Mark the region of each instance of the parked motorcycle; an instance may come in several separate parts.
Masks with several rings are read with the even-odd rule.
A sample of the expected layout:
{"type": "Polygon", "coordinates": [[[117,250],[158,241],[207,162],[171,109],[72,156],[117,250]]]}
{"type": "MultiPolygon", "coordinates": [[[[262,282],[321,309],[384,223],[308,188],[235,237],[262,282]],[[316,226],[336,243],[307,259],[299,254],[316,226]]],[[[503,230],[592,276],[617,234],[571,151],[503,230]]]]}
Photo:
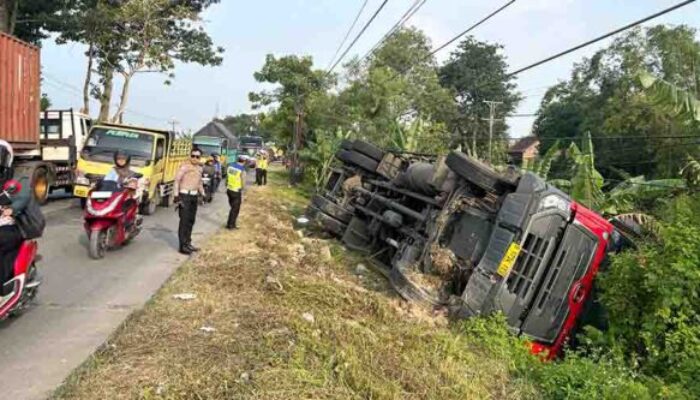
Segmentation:
{"type": "MultiPolygon", "coordinates": [[[[26,240],[22,244],[17,252],[14,264],[14,273],[12,278],[8,282],[4,283],[7,295],[0,298],[0,320],[3,320],[10,316],[15,316],[22,312],[36,295],[40,284],[36,266],[38,246],[36,240],[26,240]]],[[[0,207],[9,206],[11,203],[11,196],[19,191],[19,184],[12,182],[4,187],[0,195],[0,207]]]]}
{"type": "Polygon", "coordinates": [[[140,233],[142,221],[138,214],[138,203],[136,193],[138,189],[138,181],[142,174],[136,174],[122,185],[113,181],[101,181],[88,193],[84,216],[84,226],[89,239],[89,256],[93,259],[100,259],[104,257],[107,250],[127,244],[140,233]]]}

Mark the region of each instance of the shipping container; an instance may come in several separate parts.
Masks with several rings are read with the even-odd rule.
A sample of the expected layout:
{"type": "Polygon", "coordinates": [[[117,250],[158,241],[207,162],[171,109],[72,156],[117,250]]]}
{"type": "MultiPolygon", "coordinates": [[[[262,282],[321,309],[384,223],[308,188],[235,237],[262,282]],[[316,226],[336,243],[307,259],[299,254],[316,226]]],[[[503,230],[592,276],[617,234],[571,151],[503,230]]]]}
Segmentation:
{"type": "Polygon", "coordinates": [[[40,53],[39,48],[26,43],[6,34],[0,33],[0,138],[9,141],[17,150],[38,148],[39,144],[40,79],[40,53]]]}

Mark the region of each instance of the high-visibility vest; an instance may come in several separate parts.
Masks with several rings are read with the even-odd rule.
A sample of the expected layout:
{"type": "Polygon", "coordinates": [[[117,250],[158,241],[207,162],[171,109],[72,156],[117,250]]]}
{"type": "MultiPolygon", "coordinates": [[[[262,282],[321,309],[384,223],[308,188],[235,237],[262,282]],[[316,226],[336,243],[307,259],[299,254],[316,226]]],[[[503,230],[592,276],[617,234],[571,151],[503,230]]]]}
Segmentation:
{"type": "Polygon", "coordinates": [[[260,169],[266,170],[268,166],[268,161],[264,158],[260,158],[257,160],[256,167],[260,169]]]}
{"type": "Polygon", "coordinates": [[[234,164],[230,164],[227,169],[227,189],[235,192],[239,192],[243,186],[243,180],[242,176],[244,167],[234,164]]]}

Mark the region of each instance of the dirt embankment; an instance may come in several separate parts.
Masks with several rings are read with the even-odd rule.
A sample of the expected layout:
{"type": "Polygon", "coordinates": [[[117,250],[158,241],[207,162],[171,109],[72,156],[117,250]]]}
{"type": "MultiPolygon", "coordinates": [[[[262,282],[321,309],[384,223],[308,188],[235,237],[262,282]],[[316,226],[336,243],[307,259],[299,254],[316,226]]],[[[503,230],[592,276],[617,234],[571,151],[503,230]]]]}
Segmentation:
{"type": "Polygon", "coordinates": [[[180,269],[145,308],[131,317],[98,354],[72,375],[67,384],[56,392],[55,399],[299,399],[415,399],[521,398],[532,392],[528,386],[510,381],[508,360],[493,358],[441,320],[402,302],[387,286],[381,277],[358,265],[360,261],[332,241],[306,237],[293,228],[293,213],[299,213],[307,201],[302,194],[286,187],[280,173],[272,173],[270,187],[249,189],[244,198],[240,231],[221,232],[210,239],[202,251],[180,269]]]}

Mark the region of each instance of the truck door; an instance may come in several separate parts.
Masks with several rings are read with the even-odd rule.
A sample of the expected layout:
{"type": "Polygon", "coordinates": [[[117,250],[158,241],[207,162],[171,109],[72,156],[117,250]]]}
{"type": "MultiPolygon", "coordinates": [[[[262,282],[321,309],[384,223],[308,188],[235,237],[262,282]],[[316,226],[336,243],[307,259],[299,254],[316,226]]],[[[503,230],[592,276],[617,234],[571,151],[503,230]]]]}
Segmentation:
{"type": "Polygon", "coordinates": [[[569,313],[569,299],[570,295],[574,296],[583,300],[585,296],[577,282],[583,277],[588,270],[595,252],[597,244],[596,237],[580,225],[570,224],[567,228],[562,240],[551,262],[541,287],[522,326],[523,333],[545,343],[551,343],[556,339],[561,328],[569,313]]]}
{"type": "Polygon", "coordinates": [[[567,216],[562,212],[557,210],[551,210],[533,216],[524,235],[524,239],[521,243],[521,250],[510,273],[507,278],[506,283],[502,288],[497,296],[497,303],[501,311],[506,315],[509,325],[514,331],[518,331],[534,297],[537,295],[537,291],[559,237],[566,223],[567,216]]]}

